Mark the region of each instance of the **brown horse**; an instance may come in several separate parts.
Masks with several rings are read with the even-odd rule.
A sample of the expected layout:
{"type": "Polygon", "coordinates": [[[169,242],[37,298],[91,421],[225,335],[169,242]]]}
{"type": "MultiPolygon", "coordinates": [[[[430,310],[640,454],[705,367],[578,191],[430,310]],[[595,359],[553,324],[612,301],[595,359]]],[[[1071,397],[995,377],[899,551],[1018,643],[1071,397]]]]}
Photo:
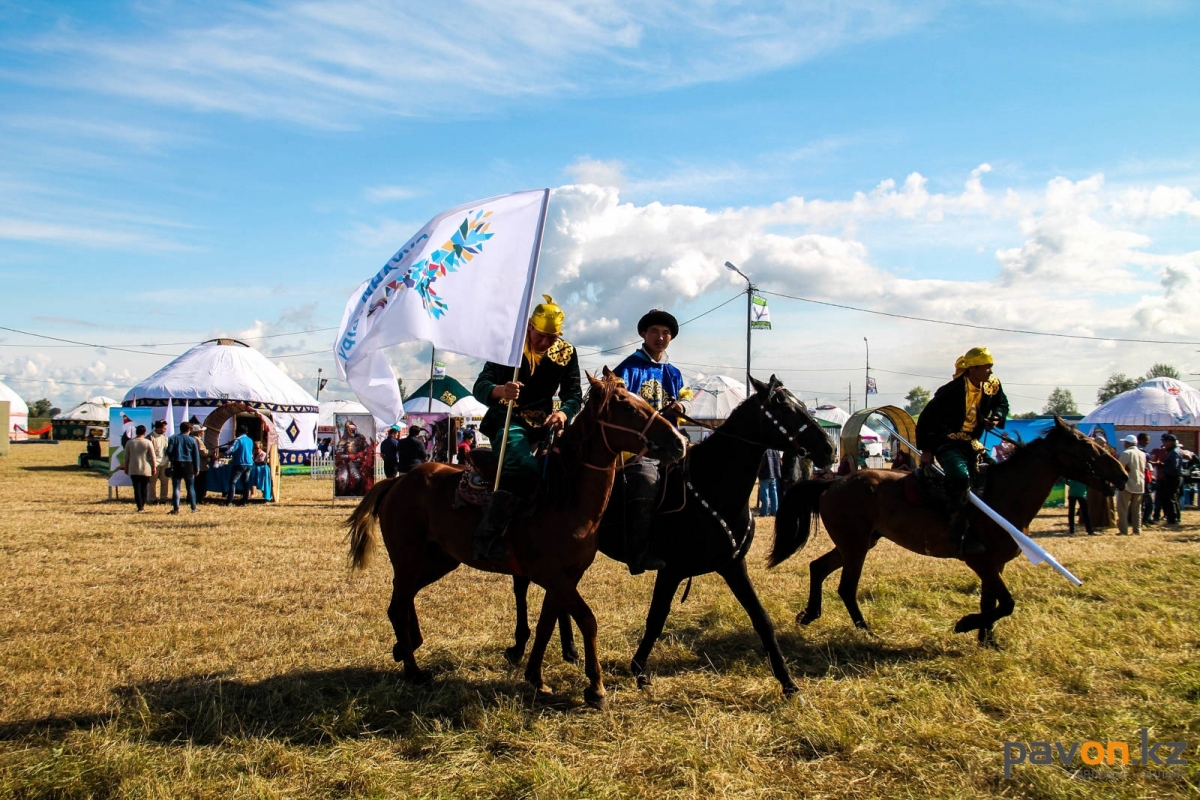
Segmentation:
{"type": "Polygon", "coordinates": [[[415,594],[463,564],[488,572],[526,576],[546,591],[525,676],[542,697],[552,693],[541,677],[544,653],[560,611],[568,611],[582,631],[585,649],[585,670],[590,683],[584,694],[587,704],[603,709],[607,704],[597,651],[597,620],[576,586],[597,554],[597,527],[608,501],[621,451],[642,452],[670,463],[684,456],[685,439],[646,402],[625,390],[622,383],[605,367],[603,381],[588,376],[592,388],[577,419],[558,440],[541,496],[532,515],[514,520],[506,534],[512,557],[498,561],[476,561],[471,548],[482,510],[474,506],[455,508],[456,492],[464,467],[427,463],[399,478],[379,483],[365,496],[349,519],[350,561],[355,569],[363,567],[374,544],[372,533],[376,517],[394,570],[393,593],[388,612],[397,640],[392,657],[403,664],[405,678],[419,683],[429,678],[417,665],[413,653],[423,643],[414,603],[415,594]]]}
{"type": "MultiPolygon", "coordinates": [[[[810,596],[806,609],[797,616],[797,622],[806,626],[822,615],[822,583],[835,569],[842,568],[838,591],[856,627],[868,629],[857,602],[856,593],[866,555],[882,536],[913,552],[940,558],[954,558],[946,536],[947,518],[943,510],[925,503],[909,501],[905,485],[909,473],[866,469],[836,482],[812,481],[797,484],[781,502],[776,520],[775,537],[768,564],[773,567],[787,559],[807,542],[813,520],[820,516],[835,548],[810,563],[810,596]]],[[[1109,495],[1126,482],[1126,472],[1117,459],[1056,416],[1055,424],[1045,436],[1018,448],[1008,460],[989,469],[983,501],[1019,529],[1025,530],[1041,508],[1060,475],[1078,481],[1109,495]]],[[[963,616],[954,627],[956,633],[978,630],[980,644],[994,644],[993,624],[1013,611],[1014,601],[1001,576],[1004,566],[1021,552],[1011,535],[973,506],[970,521],[974,533],[985,546],[985,552],[962,559],[982,579],[980,613],[963,616]]]]}

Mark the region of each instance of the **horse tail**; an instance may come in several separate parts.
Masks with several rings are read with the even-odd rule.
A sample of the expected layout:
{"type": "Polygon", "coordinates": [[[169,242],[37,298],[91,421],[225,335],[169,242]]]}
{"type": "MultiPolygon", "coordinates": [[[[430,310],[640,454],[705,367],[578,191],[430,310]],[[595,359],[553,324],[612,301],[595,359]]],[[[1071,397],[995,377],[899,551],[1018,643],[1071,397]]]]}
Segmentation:
{"type": "Polygon", "coordinates": [[[399,482],[392,479],[378,482],[366,494],[347,520],[349,547],[348,559],[352,570],[359,570],[366,566],[376,546],[375,538],[373,534],[380,504],[388,490],[399,482]]]}
{"type": "Polygon", "coordinates": [[[824,492],[833,485],[832,482],[811,480],[795,484],[780,501],[775,520],[775,531],[771,551],[768,558],[768,567],[774,567],[786,560],[806,545],[811,533],[813,523],[819,517],[819,501],[824,492]]]}

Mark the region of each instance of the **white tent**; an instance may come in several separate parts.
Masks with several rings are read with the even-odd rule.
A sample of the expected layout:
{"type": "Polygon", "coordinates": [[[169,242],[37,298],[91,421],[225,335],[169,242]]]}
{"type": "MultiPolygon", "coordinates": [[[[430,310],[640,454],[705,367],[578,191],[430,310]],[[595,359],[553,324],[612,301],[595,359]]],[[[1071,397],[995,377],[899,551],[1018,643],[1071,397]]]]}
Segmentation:
{"type": "Polygon", "coordinates": [[[54,416],[51,421],[88,422],[107,425],[109,421],[109,408],[121,406],[121,401],[106,396],[98,395],[86,400],[70,410],[54,416]]]}
{"type": "Polygon", "coordinates": [[[25,440],[27,436],[25,431],[28,427],[28,407],[24,400],[14,391],[0,381],[0,401],[9,401],[9,429],[8,433],[10,440],[25,440]]]}
{"type": "Polygon", "coordinates": [[[817,418],[843,426],[850,418],[850,414],[836,405],[826,404],[811,410],[812,415],[817,418]]]}
{"type": "Polygon", "coordinates": [[[369,410],[363,405],[357,401],[351,400],[329,400],[319,402],[319,428],[325,431],[332,431],[335,427],[335,414],[370,414],[369,410]]]}
{"type": "Polygon", "coordinates": [[[690,387],[694,394],[688,414],[695,419],[706,420],[726,420],[732,412],[746,397],[746,388],[745,384],[722,374],[700,378],[690,387]]]}
{"type": "Polygon", "coordinates": [[[1144,382],[1134,389],[1116,396],[1087,415],[1080,424],[1099,423],[1110,423],[1116,425],[1155,428],[1164,427],[1188,427],[1200,425],[1200,391],[1180,381],[1169,378],[1156,378],[1144,382]]]}
{"type": "Polygon", "coordinates": [[[452,417],[460,417],[470,419],[481,419],[488,409],[486,405],[480,402],[470,395],[466,395],[450,405],[435,397],[431,400],[427,395],[411,396],[404,404],[405,413],[421,413],[446,414],[452,417]]]}
{"type": "Polygon", "coordinates": [[[480,419],[485,415],[488,410],[487,406],[479,401],[473,396],[469,395],[460,399],[450,407],[450,412],[451,416],[475,420],[480,419]]]}
{"type": "MultiPolygon", "coordinates": [[[[153,408],[155,420],[165,418],[170,403],[175,427],[186,418],[203,421],[220,406],[240,402],[269,418],[277,433],[281,464],[302,464],[315,450],[315,438],[319,415],[318,403],[311,395],[255,349],[233,339],[215,339],[195,346],[137,385],[126,394],[122,405],[153,408]]],[[[222,426],[221,443],[233,437],[234,419],[229,419],[222,426]]]]}

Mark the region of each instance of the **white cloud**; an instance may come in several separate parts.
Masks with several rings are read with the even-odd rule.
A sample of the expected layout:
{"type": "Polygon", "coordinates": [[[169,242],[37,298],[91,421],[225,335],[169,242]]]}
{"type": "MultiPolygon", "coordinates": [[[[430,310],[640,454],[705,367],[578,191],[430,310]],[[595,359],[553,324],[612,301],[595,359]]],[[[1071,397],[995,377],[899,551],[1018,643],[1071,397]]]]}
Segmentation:
{"type": "Polygon", "coordinates": [[[28,49],[56,60],[56,67],[26,71],[24,80],[126,96],[203,111],[221,111],[325,127],[346,127],[363,115],[466,116],[515,97],[584,92],[614,92],[728,80],[809,60],[846,44],[897,36],[924,22],[940,5],[935,2],[904,3],[885,0],[847,0],[834,4],[813,0],[781,4],[757,0],[739,3],[634,2],[630,0],[576,0],[548,4],[521,0],[467,0],[437,4],[388,4],[358,0],[319,3],[277,1],[261,3],[236,2],[175,8],[168,14],[142,10],[139,33],[116,37],[74,21],[59,21],[55,31],[25,44],[28,49]]]}
{"type": "Polygon", "coordinates": [[[394,185],[382,185],[366,189],[364,193],[367,199],[376,203],[382,203],[401,200],[411,199],[420,195],[420,190],[409,187],[394,185]]]}

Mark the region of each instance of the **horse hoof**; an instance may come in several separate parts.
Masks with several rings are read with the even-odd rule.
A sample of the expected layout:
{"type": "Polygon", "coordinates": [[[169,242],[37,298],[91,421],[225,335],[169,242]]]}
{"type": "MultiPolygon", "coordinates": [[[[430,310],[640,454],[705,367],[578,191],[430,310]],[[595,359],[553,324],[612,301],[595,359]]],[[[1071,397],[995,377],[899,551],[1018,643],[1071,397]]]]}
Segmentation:
{"type": "Polygon", "coordinates": [[[504,649],[504,656],[506,660],[510,665],[515,666],[519,665],[523,658],[523,650],[518,650],[515,646],[504,649]]]}
{"type": "Polygon", "coordinates": [[[782,690],[784,697],[790,698],[799,694],[799,687],[789,681],[789,682],[782,684],[782,690]]]}
{"type": "Polygon", "coordinates": [[[636,676],[638,689],[640,690],[648,688],[652,685],[652,680],[647,674],[643,673],[636,676]]]}
{"type": "Polygon", "coordinates": [[[819,618],[820,614],[819,613],[811,614],[806,610],[798,614],[795,619],[796,623],[803,626],[807,626],[819,618]]]}
{"type": "Polygon", "coordinates": [[[972,621],[971,614],[962,618],[954,625],[954,633],[964,633],[977,629],[979,626],[972,621]]]}
{"type": "Polygon", "coordinates": [[[392,654],[394,662],[399,663],[403,662],[404,658],[401,653],[399,643],[393,646],[392,654]]]}
{"type": "Polygon", "coordinates": [[[567,663],[574,664],[578,663],[579,659],[579,652],[573,648],[572,649],[564,651],[562,655],[563,661],[567,663]]]}
{"type": "Polygon", "coordinates": [[[427,671],[419,669],[410,669],[406,668],[404,674],[404,679],[408,682],[414,685],[426,685],[432,682],[432,675],[427,671]]]}
{"type": "Polygon", "coordinates": [[[589,687],[584,690],[584,699],[586,704],[591,707],[601,711],[607,711],[609,702],[607,697],[602,690],[596,690],[589,687]]]}

